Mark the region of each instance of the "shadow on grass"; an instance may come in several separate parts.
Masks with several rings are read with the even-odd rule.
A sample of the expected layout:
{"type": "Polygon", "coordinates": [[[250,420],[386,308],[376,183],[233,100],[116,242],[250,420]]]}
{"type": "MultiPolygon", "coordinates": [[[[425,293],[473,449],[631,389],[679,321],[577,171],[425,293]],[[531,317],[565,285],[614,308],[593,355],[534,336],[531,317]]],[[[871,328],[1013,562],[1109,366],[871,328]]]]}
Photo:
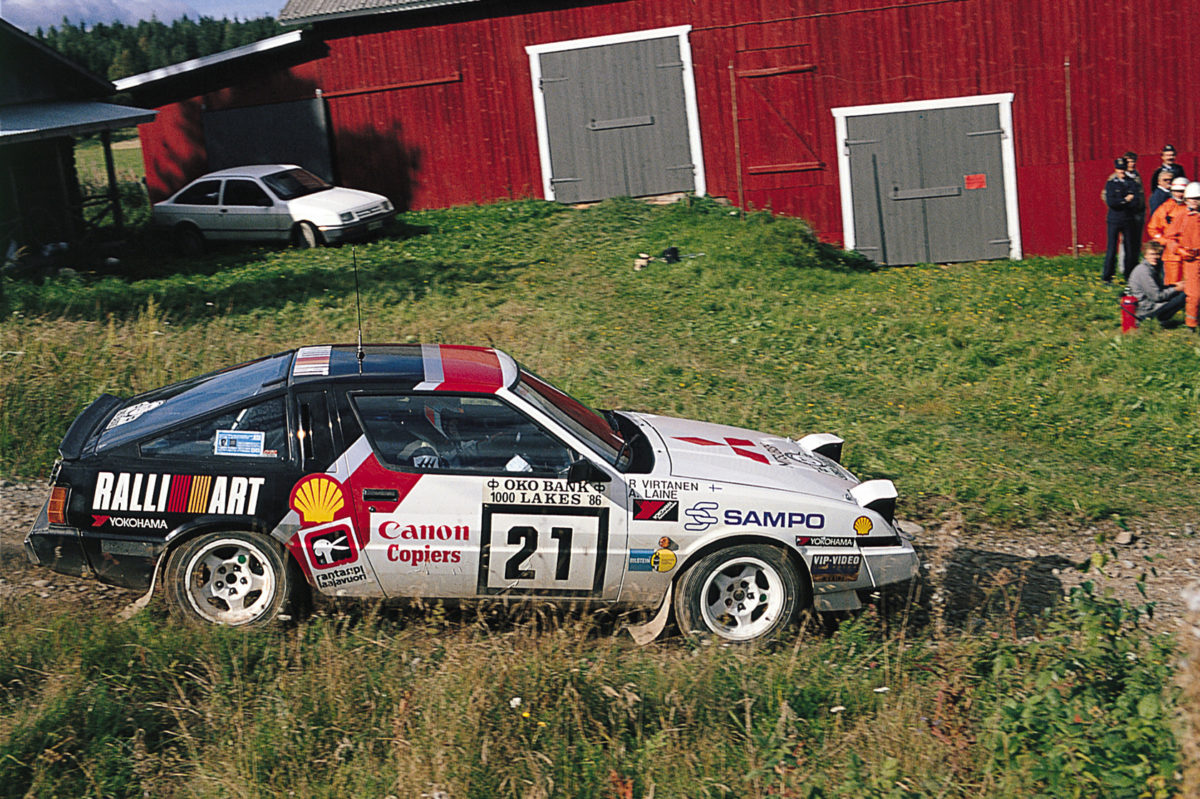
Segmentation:
{"type": "Polygon", "coordinates": [[[491,261],[468,262],[408,259],[393,257],[388,241],[352,249],[348,246],[303,251],[221,248],[195,259],[161,261],[159,267],[132,262],[126,272],[146,275],[140,279],[110,275],[60,276],[43,282],[5,279],[0,301],[6,313],[94,318],[110,314],[120,319],[141,313],[151,299],[161,311],[182,320],[215,312],[241,313],[307,303],[314,300],[334,301],[354,296],[356,260],[359,292],[365,301],[376,302],[401,301],[436,290],[453,293],[459,285],[501,286],[533,262],[491,261]],[[156,268],[167,276],[152,276],[156,268]]]}
{"type": "Polygon", "coordinates": [[[1007,624],[1013,636],[1031,634],[1043,612],[1061,604],[1065,585],[1053,572],[1080,567],[1078,563],[1058,555],[1021,557],[1007,553],[963,547],[956,548],[943,558],[934,549],[917,547],[922,564],[931,564],[933,569],[923,569],[913,581],[882,589],[874,603],[889,626],[906,626],[919,630],[943,626],[947,631],[972,632],[985,625],[1007,624]],[[946,571],[940,574],[929,573],[942,568],[946,571]]]}

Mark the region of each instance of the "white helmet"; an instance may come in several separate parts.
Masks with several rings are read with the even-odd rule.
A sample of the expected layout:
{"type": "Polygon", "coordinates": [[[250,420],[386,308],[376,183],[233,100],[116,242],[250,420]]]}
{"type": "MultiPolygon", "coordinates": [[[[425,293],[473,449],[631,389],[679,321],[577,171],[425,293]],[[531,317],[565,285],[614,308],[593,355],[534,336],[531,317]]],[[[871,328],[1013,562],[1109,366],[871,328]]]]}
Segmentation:
{"type": "Polygon", "coordinates": [[[1184,194],[1185,199],[1200,199],[1200,182],[1193,181],[1187,184],[1184,194]]]}
{"type": "Polygon", "coordinates": [[[1173,179],[1170,187],[1172,191],[1177,190],[1185,190],[1189,182],[1186,177],[1177,177],[1173,179]]]}

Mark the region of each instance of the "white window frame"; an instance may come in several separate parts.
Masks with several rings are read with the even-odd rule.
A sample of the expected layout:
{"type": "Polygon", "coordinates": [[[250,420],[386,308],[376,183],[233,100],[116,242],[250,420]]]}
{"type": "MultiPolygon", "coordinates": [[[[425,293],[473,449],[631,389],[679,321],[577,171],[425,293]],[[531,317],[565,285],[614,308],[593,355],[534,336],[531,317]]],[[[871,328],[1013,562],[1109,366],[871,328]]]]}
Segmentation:
{"type": "Polygon", "coordinates": [[[524,48],[529,56],[544,198],[552,201],[556,199],[552,181],[549,139],[544,96],[540,86],[541,80],[540,55],[548,53],[677,36],[682,64],[684,98],[691,158],[694,169],[694,194],[701,197],[707,193],[692,56],[688,36],[693,26],[684,25],[656,29],[633,31],[625,33],[529,45],[524,48]]]}
{"type": "Polygon", "coordinates": [[[1006,221],[1010,243],[1009,258],[1016,260],[1023,257],[1018,205],[1012,115],[1013,93],[996,94],[835,108],[831,109],[835,122],[838,151],[839,182],[845,249],[852,249],[856,246],[853,204],[850,179],[850,152],[847,143],[847,117],[987,105],[998,105],[1001,140],[1002,176],[1005,194],[1006,221]]]}

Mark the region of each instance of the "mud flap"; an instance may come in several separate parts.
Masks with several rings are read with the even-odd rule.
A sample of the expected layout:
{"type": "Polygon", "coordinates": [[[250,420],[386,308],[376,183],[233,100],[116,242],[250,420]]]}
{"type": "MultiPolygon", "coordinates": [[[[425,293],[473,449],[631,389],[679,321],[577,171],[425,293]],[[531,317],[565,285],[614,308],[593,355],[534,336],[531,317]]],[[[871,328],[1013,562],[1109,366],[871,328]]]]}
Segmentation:
{"type": "Polygon", "coordinates": [[[165,547],[154,568],[149,588],[145,594],[127,605],[118,612],[117,617],[122,622],[130,620],[138,612],[146,608],[152,599],[163,565],[169,553],[169,549],[165,547]]]}
{"type": "Polygon", "coordinates": [[[635,643],[640,646],[646,645],[657,638],[665,627],[670,616],[671,602],[673,594],[674,584],[670,584],[658,611],[652,619],[644,624],[627,626],[627,629],[635,643]]]}

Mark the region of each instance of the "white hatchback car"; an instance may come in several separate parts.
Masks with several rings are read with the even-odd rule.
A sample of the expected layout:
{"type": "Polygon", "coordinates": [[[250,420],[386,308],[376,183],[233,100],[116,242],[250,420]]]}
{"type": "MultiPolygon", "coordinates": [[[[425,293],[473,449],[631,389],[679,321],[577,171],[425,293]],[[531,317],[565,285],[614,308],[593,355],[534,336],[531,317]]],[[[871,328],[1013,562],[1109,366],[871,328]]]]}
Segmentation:
{"type": "Polygon", "coordinates": [[[397,212],[389,199],[379,194],[334,186],[299,166],[279,164],[241,166],[209,173],[191,182],[168,199],[153,205],[152,222],[156,227],[171,230],[181,251],[192,253],[202,251],[206,240],[282,241],[310,247],[358,239],[380,229],[397,212]]]}

